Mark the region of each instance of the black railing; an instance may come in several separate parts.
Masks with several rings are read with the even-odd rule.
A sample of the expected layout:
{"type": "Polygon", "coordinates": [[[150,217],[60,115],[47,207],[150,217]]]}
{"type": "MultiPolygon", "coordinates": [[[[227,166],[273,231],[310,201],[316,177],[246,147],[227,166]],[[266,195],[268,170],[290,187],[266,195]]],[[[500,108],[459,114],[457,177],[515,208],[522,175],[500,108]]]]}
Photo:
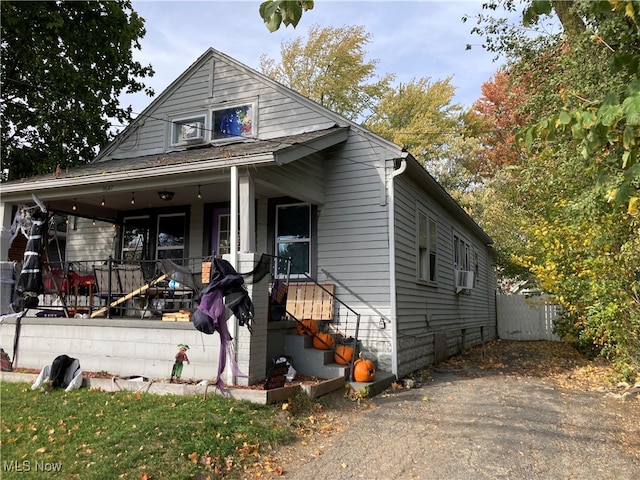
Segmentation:
{"type": "Polygon", "coordinates": [[[191,309],[196,296],[202,285],[202,265],[208,258],[198,257],[168,261],[123,261],[110,258],[106,259],[65,262],[46,262],[42,268],[44,293],[38,308],[41,316],[80,316],[87,317],[108,316],[148,317],[161,316],[163,312],[191,309]]]}
{"type": "MultiPolygon", "coordinates": [[[[318,328],[332,334],[333,342],[328,342],[319,336],[315,336],[315,340],[323,344],[327,350],[332,350],[335,356],[340,357],[349,368],[349,378],[353,381],[354,364],[358,357],[360,349],[358,340],[360,321],[360,314],[343,301],[331,290],[327,288],[326,284],[322,284],[312,277],[305,273],[300,274],[296,281],[292,282],[290,276],[292,269],[291,260],[287,258],[274,257],[277,261],[290,263],[286,269],[287,274],[284,280],[287,286],[294,285],[299,288],[311,285],[314,289],[318,289],[322,292],[320,296],[327,296],[331,298],[330,304],[332,309],[329,315],[319,314],[327,318],[318,318],[320,324],[318,328]],[[344,350],[337,351],[340,345],[350,346],[352,349],[350,358],[344,358],[344,350]]],[[[302,321],[308,318],[297,318],[305,313],[292,312],[286,307],[286,316],[306,329],[302,321]]],[[[311,320],[316,315],[312,311],[311,320]]],[[[291,301],[286,304],[292,305],[291,301]]],[[[319,310],[324,309],[322,305],[319,310]]]]}

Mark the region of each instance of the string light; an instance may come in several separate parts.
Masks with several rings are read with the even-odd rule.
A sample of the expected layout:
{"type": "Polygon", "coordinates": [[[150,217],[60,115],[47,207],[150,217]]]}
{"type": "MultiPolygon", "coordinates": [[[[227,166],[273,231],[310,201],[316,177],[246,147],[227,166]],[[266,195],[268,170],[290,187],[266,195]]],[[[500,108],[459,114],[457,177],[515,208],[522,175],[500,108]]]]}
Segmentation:
{"type": "Polygon", "coordinates": [[[135,204],[135,192],[132,192],[132,198],[130,203],[133,205],[135,204]]]}
{"type": "Polygon", "coordinates": [[[105,199],[104,195],[103,195],[101,203],[101,206],[105,206],[105,199]]]}
{"type": "Polygon", "coordinates": [[[72,210],[75,211],[77,210],[76,200],[74,197],[74,202],[72,206],[72,210]]]}
{"type": "Polygon", "coordinates": [[[198,184],[198,189],[197,198],[200,199],[202,198],[201,190],[201,186],[199,185],[198,184]]]}

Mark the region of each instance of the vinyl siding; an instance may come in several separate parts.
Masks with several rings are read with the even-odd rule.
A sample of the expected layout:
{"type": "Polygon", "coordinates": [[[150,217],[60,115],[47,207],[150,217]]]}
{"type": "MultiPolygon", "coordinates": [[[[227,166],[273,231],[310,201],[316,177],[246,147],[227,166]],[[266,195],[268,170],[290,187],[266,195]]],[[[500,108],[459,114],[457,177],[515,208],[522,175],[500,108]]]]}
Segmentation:
{"type": "Polygon", "coordinates": [[[435,335],[446,335],[447,355],[451,355],[495,336],[495,282],[489,249],[469,230],[461,226],[457,220],[421,190],[409,177],[400,175],[396,180],[396,253],[398,340],[399,376],[433,363],[435,359],[434,342],[435,335]],[[418,282],[416,271],[416,213],[418,206],[437,222],[437,240],[436,281],[434,285],[418,282]],[[475,288],[466,293],[455,294],[453,240],[454,234],[464,237],[476,250],[479,258],[479,273],[475,288]]]}
{"type": "Polygon", "coordinates": [[[194,114],[205,113],[207,117],[207,128],[211,129],[210,109],[254,102],[256,107],[257,131],[260,138],[271,138],[288,135],[293,131],[314,130],[320,124],[326,125],[328,119],[320,114],[317,109],[312,109],[298,102],[288,94],[289,90],[282,86],[276,87],[261,80],[259,75],[249,74],[247,69],[243,69],[212,54],[202,59],[190,75],[184,78],[165,92],[162,99],[145,112],[142,124],[132,130],[116,150],[110,152],[112,156],[133,156],[170,149],[171,118],[194,114]]]}
{"type": "MultiPolygon", "coordinates": [[[[318,222],[318,275],[323,282],[323,270],[332,276],[327,281],[337,280],[336,292],[339,298],[361,315],[359,337],[363,343],[364,354],[377,357],[380,369],[391,370],[391,332],[390,328],[380,329],[380,317],[390,318],[389,278],[388,209],[386,204],[380,200],[385,188],[384,178],[379,176],[380,156],[372,144],[356,133],[351,133],[346,145],[336,149],[327,160],[325,202],[321,207],[318,222]]],[[[355,323],[351,321],[346,335],[353,335],[355,323]]],[[[341,309],[340,316],[353,315],[341,309]]]]}
{"type": "Polygon", "coordinates": [[[115,238],[117,232],[111,223],[101,222],[96,222],[96,226],[92,225],[92,220],[79,217],[75,219],[71,218],[67,234],[66,247],[66,260],[70,262],[80,261],[95,260],[103,261],[110,256],[115,256],[115,238]]]}

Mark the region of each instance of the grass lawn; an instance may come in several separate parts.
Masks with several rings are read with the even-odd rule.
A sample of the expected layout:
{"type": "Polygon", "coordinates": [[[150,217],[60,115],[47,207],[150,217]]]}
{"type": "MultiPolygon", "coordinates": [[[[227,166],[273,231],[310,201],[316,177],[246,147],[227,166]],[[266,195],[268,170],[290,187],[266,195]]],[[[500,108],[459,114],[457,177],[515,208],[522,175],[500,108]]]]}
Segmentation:
{"type": "Polygon", "coordinates": [[[262,405],[210,395],[205,399],[201,396],[166,396],[125,392],[111,393],[82,389],[67,393],[62,390],[46,391],[42,389],[32,391],[27,383],[0,382],[0,443],[2,463],[0,473],[1,479],[24,478],[36,479],[67,478],[161,480],[197,478],[202,479],[239,477],[244,468],[251,468],[270,447],[293,438],[290,414],[277,405],[262,405]]]}

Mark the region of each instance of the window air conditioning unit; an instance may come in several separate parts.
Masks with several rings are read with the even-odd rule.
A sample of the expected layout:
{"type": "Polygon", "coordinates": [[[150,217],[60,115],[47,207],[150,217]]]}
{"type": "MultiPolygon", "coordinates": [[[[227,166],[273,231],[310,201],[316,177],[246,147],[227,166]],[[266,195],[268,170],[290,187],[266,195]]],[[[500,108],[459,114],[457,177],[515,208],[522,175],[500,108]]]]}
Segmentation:
{"type": "Polygon", "coordinates": [[[190,123],[182,124],[180,130],[180,142],[189,142],[200,141],[204,140],[204,124],[201,122],[194,122],[190,123]]]}
{"type": "Polygon", "coordinates": [[[457,270],[456,273],[456,293],[460,293],[463,290],[468,289],[472,289],[474,286],[474,271],[457,270]]]}

